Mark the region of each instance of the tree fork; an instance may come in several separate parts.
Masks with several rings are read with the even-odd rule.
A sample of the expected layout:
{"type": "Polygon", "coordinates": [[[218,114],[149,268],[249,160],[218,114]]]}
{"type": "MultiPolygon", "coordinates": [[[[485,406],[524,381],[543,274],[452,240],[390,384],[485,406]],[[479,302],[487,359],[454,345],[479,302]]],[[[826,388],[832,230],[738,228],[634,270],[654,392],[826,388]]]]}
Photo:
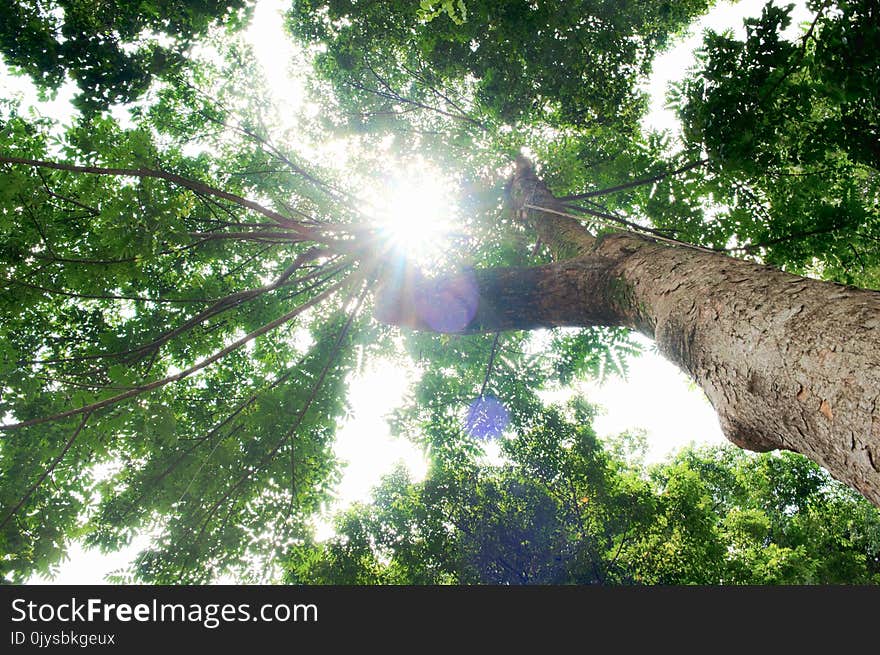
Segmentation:
{"type": "Polygon", "coordinates": [[[657,242],[635,233],[623,232],[595,237],[573,218],[524,206],[556,208],[559,204],[524,160],[519,160],[510,193],[517,218],[534,228],[560,261],[532,268],[499,268],[466,272],[431,281],[409,267],[385,283],[377,303],[377,318],[387,323],[436,332],[472,333],[568,326],[625,326],[655,340],[661,353],[693,378],[716,408],[725,437],[741,447],[757,451],[787,449],[806,455],[880,507],[880,293],[792,275],[769,267],[711,252],[657,242]],[[434,320],[439,311],[466,318],[450,324],[434,320]]]}

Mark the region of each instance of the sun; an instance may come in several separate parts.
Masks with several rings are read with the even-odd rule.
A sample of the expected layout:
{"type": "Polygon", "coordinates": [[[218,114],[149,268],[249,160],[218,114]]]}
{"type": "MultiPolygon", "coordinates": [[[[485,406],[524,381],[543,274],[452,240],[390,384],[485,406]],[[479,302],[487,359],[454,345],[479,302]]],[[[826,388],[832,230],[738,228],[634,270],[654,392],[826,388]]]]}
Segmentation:
{"type": "Polygon", "coordinates": [[[455,224],[454,217],[455,209],[448,183],[430,170],[420,166],[393,174],[382,191],[384,195],[377,204],[378,213],[376,222],[380,232],[392,248],[411,261],[423,267],[431,267],[448,256],[455,224]]]}

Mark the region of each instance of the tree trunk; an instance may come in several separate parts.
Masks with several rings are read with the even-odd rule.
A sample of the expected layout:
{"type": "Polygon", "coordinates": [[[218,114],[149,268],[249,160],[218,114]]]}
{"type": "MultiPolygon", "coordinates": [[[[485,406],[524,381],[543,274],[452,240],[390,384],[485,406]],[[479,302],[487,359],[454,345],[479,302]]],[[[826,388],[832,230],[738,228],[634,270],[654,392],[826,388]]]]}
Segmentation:
{"type": "Polygon", "coordinates": [[[786,449],[802,453],[880,506],[880,293],[791,275],[773,268],[690,247],[670,245],[627,232],[596,238],[572,218],[553,213],[561,207],[522,161],[512,186],[514,209],[563,260],[542,267],[477,270],[429,282],[412,270],[383,292],[376,317],[388,323],[435,331],[467,333],[563,326],[626,326],[653,338],[664,355],[692,377],[704,391],[718,413],[724,434],[735,444],[755,451],[786,449]]]}

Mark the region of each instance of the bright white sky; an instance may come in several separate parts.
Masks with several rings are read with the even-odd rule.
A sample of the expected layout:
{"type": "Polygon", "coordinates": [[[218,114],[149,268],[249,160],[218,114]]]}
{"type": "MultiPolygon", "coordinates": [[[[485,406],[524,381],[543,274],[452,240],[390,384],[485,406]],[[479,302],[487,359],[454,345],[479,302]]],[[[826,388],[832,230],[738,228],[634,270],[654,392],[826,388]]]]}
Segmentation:
{"type": "MultiPolygon", "coordinates": [[[[575,390],[605,409],[594,424],[600,436],[611,436],[630,429],[645,429],[648,440],[647,462],[661,461],[673,451],[689,443],[724,443],[715,413],[706,399],[675,366],[651,352],[650,343],[645,339],[645,354],[631,361],[629,381],[613,378],[602,385],[582,384],[575,390]]],[[[339,431],[335,450],[338,457],[347,463],[344,476],[338,487],[335,512],[356,500],[368,500],[371,488],[395,465],[403,460],[416,480],[424,477],[427,465],[421,452],[408,441],[390,437],[385,418],[398,404],[413,375],[397,366],[371,366],[352,382],[350,400],[353,416],[339,431]]],[[[690,35],[656,61],[654,74],[645,87],[652,96],[651,111],[644,124],[648,128],[676,130],[676,122],[672,112],[664,108],[667,83],[681,78],[693,61],[692,51],[700,45],[702,31],[731,29],[742,34],[741,17],[758,15],[765,0],[743,0],[737,3],[722,2],[693,28],[690,35]]],[[[299,84],[291,80],[286,68],[294,53],[284,38],[279,13],[290,0],[260,0],[249,33],[271,87],[282,92],[277,101],[288,106],[300,104],[299,84]]],[[[74,584],[102,584],[107,573],[125,566],[138,551],[147,545],[147,537],[140,538],[125,550],[105,556],[73,546],[70,558],[53,581],[33,579],[31,583],[74,584]]],[[[0,66],[0,95],[21,95],[31,102],[37,97],[24,78],[10,78],[0,66]]],[[[41,105],[41,112],[48,115],[66,115],[65,104],[70,96],[70,89],[50,105],[41,105]]],[[[812,18],[802,0],[798,0],[790,37],[797,34],[799,24],[812,18]]],[[[318,527],[320,535],[332,534],[327,523],[318,527]]]]}

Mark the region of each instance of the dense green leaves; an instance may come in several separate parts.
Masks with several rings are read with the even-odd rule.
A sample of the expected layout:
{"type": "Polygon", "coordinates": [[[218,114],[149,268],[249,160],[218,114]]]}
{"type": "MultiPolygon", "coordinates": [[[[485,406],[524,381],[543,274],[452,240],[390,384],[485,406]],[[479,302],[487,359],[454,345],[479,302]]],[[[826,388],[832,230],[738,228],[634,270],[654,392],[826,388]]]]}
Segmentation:
{"type": "MultiPolygon", "coordinates": [[[[184,87],[167,89],[159,103],[130,128],[98,115],[61,130],[8,111],[0,124],[1,155],[16,161],[68,160],[57,167],[8,162],[1,167],[4,288],[0,292],[2,312],[2,412],[6,423],[35,421],[4,434],[0,447],[2,577],[15,581],[55,570],[72,537],[110,551],[125,545],[137,534],[151,533],[156,541],[138,560],[133,579],[156,582],[208,581],[228,571],[265,580],[273,569],[254,567],[254,558],[267,558],[307,532],[310,517],[324,502],[338,475],[331,447],[338,420],[346,413],[346,373],[351,369],[356,334],[368,341],[364,317],[351,304],[365,281],[351,275],[352,262],[319,250],[277,227],[278,238],[260,239],[267,218],[233,200],[250,195],[295,198],[308,187],[319,200],[325,193],[290,160],[280,162],[259,140],[221,135],[210,156],[182,154],[196,136],[180,120],[212,104],[184,87]],[[142,175],[143,170],[172,174],[165,180],[142,175]],[[189,187],[174,183],[176,179],[197,181],[189,187]],[[269,164],[285,174],[264,172],[269,164]]],[[[222,108],[212,106],[215,120],[227,119],[222,108]]]]}
{"type": "Polygon", "coordinates": [[[29,0],[7,0],[0,15],[0,51],[8,63],[28,74],[44,89],[57,89],[70,77],[82,91],[75,102],[83,109],[100,110],[117,103],[135,100],[147,90],[153,78],[177,70],[186,65],[185,51],[195,37],[204,34],[213,23],[219,22],[238,27],[245,16],[245,0],[154,0],[94,2],[75,0],[54,0],[36,3],[29,0]]]}
{"type": "Polygon", "coordinates": [[[788,25],[790,9],[768,6],[759,18],[747,21],[747,37],[742,41],[719,34],[708,34],[699,71],[682,85],[678,99],[687,147],[709,153],[713,195],[732,208],[716,217],[717,229],[747,252],[773,264],[859,286],[877,287],[880,264],[876,254],[880,230],[880,122],[880,61],[877,56],[880,39],[876,2],[856,1],[813,3],[817,18],[797,43],[780,39],[779,32],[788,25]]]}
{"type": "Polygon", "coordinates": [[[804,458],[790,454],[747,455],[730,447],[684,451],[671,461],[647,469],[614,455],[595,438],[584,412],[568,418],[558,409],[549,409],[532,429],[503,444],[503,463],[436,464],[425,481],[414,483],[401,470],[385,478],[369,505],[358,504],[336,519],[337,536],[324,543],[294,547],[287,564],[287,580],[295,583],[330,584],[880,584],[880,512],[804,458]]]}
{"type": "Polygon", "coordinates": [[[479,125],[487,120],[505,123],[540,120],[559,126],[595,126],[616,124],[634,128],[643,103],[633,85],[649,70],[651,58],[658,48],[710,4],[704,0],[620,4],[599,1],[545,2],[471,0],[463,4],[401,2],[365,3],[341,1],[295,3],[289,18],[294,35],[325,44],[328,50],[318,58],[318,65],[350,104],[352,122],[369,121],[371,117],[418,108],[430,108],[463,122],[479,125]]]}

